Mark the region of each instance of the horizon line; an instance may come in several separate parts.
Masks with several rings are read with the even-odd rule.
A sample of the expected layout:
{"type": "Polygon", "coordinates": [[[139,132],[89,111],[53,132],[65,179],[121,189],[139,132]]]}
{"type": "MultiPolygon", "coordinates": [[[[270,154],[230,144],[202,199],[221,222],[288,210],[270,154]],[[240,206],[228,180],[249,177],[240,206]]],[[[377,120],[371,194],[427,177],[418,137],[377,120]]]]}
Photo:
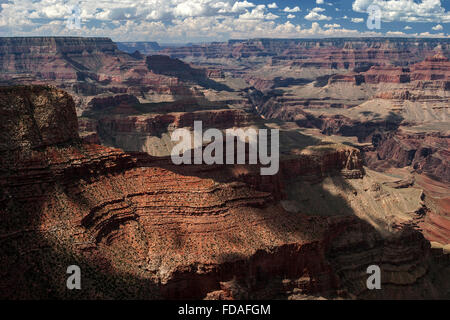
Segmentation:
{"type": "Polygon", "coordinates": [[[366,40],[375,39],[398,40],[445,40],[450,41],[450,37],[438,37],[440,36],[427,37],[421,36],[419,37],[410,35],[412,36],[377,36],[333,37],[310,37],[288,38],[255,37],[253,38],[231,38],[227,40],[207,41],[167,42],[161,42],[157,40],[135,40],[119,41],[115,40],[111,37],[93,36],[0,36],[0,39],[7,39],[46,38],[53,38],[92,39],[107,39],[117,43],[147,43],[151,42],[161,44],[159,43],[168,44],[198,44],[215,43],[238,42],[257,40],[273,40],[277,41],[296,40],[303,40],[316,41],[345,39],[348,40],[366,40]]]}

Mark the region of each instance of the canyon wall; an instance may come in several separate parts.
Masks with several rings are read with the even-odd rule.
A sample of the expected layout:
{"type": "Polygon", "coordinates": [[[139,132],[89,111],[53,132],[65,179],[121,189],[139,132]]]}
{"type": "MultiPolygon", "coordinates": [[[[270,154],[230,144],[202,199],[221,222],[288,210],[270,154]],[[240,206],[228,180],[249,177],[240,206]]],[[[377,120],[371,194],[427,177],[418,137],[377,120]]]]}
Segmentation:
{"type": "Polygon", "coordinates": [[[380,38],[331,38],[329,39],[266,39],[232,40],[223,43],[219,42],[186,47],[166,48],[161,52],[177,58],[199,57],[212,59],[217,58],[233,58],[270,57],[273,64],[300,64],[305,67],[330,67],[334,69],[364,67],[376,64],[383,64],[395,62],[401,65],[413,61],[417,62],[422,60],[431,53],[437,47],[441,48],[448,57],[450,53],[449,40],[445,39],[380,38]]]}
{"type": "MultiPolygon", "coordinates": [[[[286,211],[274,192],[262,190],[263,184],[246,182],[255,168],[248,166],[176,166],[163,158],[127,154],[119,150],[81,142],[76,132],[75,104],[65,93],[56,88],[36,87],[5,88],[0,91],[0,112],[7,117],[8,127],[1,130],[2,139],[0,181],[0,225],[1,297],[11,299],[50,298],[83,299],[134,298],[168,299],[285,298],[298,299],[307,297],[350,298],[443,298],[448,284],[448,262],[443,254],[436,260],[428,243],[419,232],[410,227],[400,226],[394,230],[379,230],[357,214],[342,214],[338,205],[326,215],[286,211]],[[383,282],[383,290],[369,292],[365,286],[366,266],[378,263],[386,272],[383,282]],[[79,265],[83,273],[83,290],[75,292],[66,290],[66,268],[73,264],[79,265]],[[46,138],[22,136],[22,132],[39,132],[46,136],[46,129],[51,127],[53,134],[46,138]],[[11,135],[25,141],[7,143],[11,135]],[[37,125],[26,119],[39,120],[37,125]]],[[[318,157],[323,157],[323,176],[334,161],[347,170],[359,170],[361,165],[360,154],[352,148],[341,146],[344,150],[337,157],[326,147],[308,161],[315,163],[318,157]]],[[[340,184],[351,185],[356,188],[370,182],[370,177],[343,178],[338,171],[334,187],[340,184]]],[[[327,197],[339,197],[324,184],[309,184],[298,170],[295,181],[307,183],[304,190],[324,187],[320,193],[327,197]]],[[[279,175],[282,194],[291,189],[289,180],[279,175]]],[[[381,195],[385,187],[377,187],[370,191],[381,195]]],[[[307,163],[309,151],[299,158],[307,163]]],[[[348,202],[350,212],[355,208],[348,202]]],[[[390,193],[402,197],[392,189],[390,193]]]]}

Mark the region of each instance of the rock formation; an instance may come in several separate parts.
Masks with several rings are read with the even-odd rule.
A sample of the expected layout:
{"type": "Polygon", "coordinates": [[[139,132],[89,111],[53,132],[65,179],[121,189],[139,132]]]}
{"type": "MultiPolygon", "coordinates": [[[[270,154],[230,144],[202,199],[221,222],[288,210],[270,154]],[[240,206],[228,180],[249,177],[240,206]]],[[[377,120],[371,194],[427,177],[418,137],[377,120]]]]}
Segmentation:
{"type": "Polygon", "coordinates": [[[219,42],[185,47],[166,48],[162,52],[176,58],[198,57],[211,59],[216,58],[234,58],[269,57],[273,65],[294,64],[305,67],[324,67],[337,69],[366,68],[375,65],[390,64],[394,61],[403,65],[410,61],[420,61],[431,53],[437,46],[441,47],[445,55],[449,55],[449,39],[418,39],[396,38],[370,38],[366,39],[354,38],[333,38],[331,39],[266,39],[232,40],[223,43],[219,42]]]}
{"type": "Polygon", "coordinates": [[[152,54],[161,50],[162,49],[158,43],[156,42],[118,42],[118,49],[125,52],[132,54],[136,52],[137,51],[145,55],[152,54]]]}

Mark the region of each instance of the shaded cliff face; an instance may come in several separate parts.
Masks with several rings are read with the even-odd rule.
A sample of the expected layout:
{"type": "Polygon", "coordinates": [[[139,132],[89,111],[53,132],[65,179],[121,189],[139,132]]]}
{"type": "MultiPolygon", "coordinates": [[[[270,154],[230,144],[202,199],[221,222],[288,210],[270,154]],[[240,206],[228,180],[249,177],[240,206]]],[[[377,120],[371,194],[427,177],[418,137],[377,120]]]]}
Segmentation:
{"type": "MultiPolygon", "coordinates": [[[[280,175],[260,182],[257,168],[250,166],[174,166],[166,158],[156,158],[143,154],[129,155],[119,150],[78,142],[75,127],[70,139],[46,140],[45,144],[24,153],[27,143],[13,142],[2,149],[1,156],[16,161],[2,161],[0,173],[0,260],[2,264],[0,284],[2,298],[258,298],[342,297],[347,298],[405,298],[444,297],[448,282],[445,262],[440,254],[439,264],[431,254],[429,242],[409,226],[400,225],[392,229],[394,223],[413,221],[408,215],[389,221],[396,204],[404,212],[417,206],[401,193],[374,183],[372,174],[363,176],[359,151],[341,145],[342,150],[322,145],[314,149],[306,149],[296,161],[315,163],[322,158],[321,169],[311,175],[298,170],[292,175],[296,159],[292,158],[280,175]],[[373,210],[384,223],[370,224],[365,200],[358,202],[345,197],[349,187],[354,198],[368,188],[371,200],[375,196],[383,200],[385,211],[373,210]],[[371,292],[364,288],[366,265],[378,264],[390,274],[383,280],[383,290],[371,292]],[[312,201],[309,213],[300,204],[280,202],[279,198],[291,201],[292,185],[305,191],[315,188],[310,197],[324,197],[325,201],[312,201]],[[67,265],[78,264],[83,271],[83,290],[75,293],[65,289],[67,265]],[[356,179],[348,179],[341,175],[341,170],[355,170],[360,172],[356,179]],[[333,203],[332,210],[323,215],[322,203],[333,203]],[[276,185],[280,187],[270,190],[264,188],[276,185]]],[[[21,137],[18,132],[35,125],[22,122],[34,109],[33,118],[42,121],[39,128],[48,128],[56,123],[47,114],[67,114],[67,120],[51,130],[61,134],[68,131],[75,119],[72,100],[59,90],[42,87],[5,88],[0,94],[0,111],[10,123],[13,136],[21,137]],[[24,108],[23,99],[31,99],[30,108],[24,108]],[[38,102],[49,101],[43,110],[38,108],[38,102]]],[[[373,199],[369,206],[377,207],[377,201],[373,199]]]]}
{"type": "Polygon", "coordinates": [[[207,89],[214,89],[220,91],[231,91],[231,89],[225,85],[216,82],[210,79],[209,76],[214,76],[213,72],[203,69],[194,68],[178,59],[173,59],[164,55],[154,55],[146,57],[146,63],[150,71],[159,74],[175,77],[181,81],[186,83],[197,84],[207,89]]]}
{"type": "Polygon", "coordinates": [[[2,118],[0,126],[0,152],[13,151],[24,149],[35,149],[65,142],[71,142],[78,139],[78,123],[76,118],[75,107],[73,100],[66,92],[45,87],[36,86],[31,88],[23,87],[0,87],[0,102],[2,106],[1,114],[2,118]]]}
{"type": "Polygon", "coordinates": [[[425,173],[436,180],[442,181],[446,183],[450,183],[450,167],[449,163],[450,159],[448,153],[450,138],[438,133],[430,134],[407,132],[400,130],[394,134],[387,135],[384,139],[378,142],[377,153],[367,153],[367,161],[370,167],[384,166],[387,167],[393,166],[402,168],[403,167],[411,166],[419,173],[425,173]]]}
{"type": "Polygon", "coordinates": [[[123,51],[132,54],[136,52],[137,51],[141,53],[146,55],[149,54],[153,54],[158,51],[162,49],[158,43],[156,42],[118,42],[118,48],[123,51]]]}

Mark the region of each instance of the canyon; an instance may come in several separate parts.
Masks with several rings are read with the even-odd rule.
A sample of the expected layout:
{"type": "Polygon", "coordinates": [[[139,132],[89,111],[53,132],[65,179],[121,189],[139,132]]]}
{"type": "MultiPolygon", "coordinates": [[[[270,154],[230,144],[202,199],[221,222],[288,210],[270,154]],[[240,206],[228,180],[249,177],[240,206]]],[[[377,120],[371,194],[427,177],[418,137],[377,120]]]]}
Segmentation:
{"type": "Polygon", "coordinates": [[[164,48],[152,43],[115,43],[106,38],[49,38],[0,38],[0,160],[0,222],[1,297],[8,299],[122,299],[449,299],[450,280],[450,178],[449,161],[450,40],[442,39],[371,38],[367,39],[257,39],[164,48]],[[176,129],[193,130],[194,121],[202,121],[204,129],[278,129],[280,133],[280,170],[275,176],[260,176],[261,165],[174,165],[169,157],[174,144],[170,137],[176,129]],[[65,285],[67,265],[78,264],[83,272],[83,291],[67,292],[65,285]],[[382,290],[369,290],[366,285],[368,265],[379,265],[382,271],[382,290]]]}

